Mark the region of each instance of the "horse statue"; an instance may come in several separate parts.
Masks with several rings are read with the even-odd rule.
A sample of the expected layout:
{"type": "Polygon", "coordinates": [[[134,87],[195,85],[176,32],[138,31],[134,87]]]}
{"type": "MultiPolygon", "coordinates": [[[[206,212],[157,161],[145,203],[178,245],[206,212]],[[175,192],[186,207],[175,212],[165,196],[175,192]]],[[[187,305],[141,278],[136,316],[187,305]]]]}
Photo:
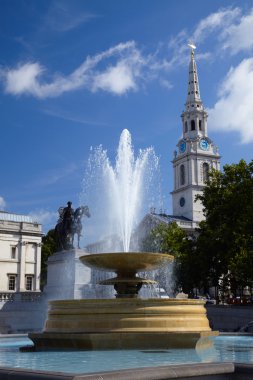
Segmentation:
{"type": "Polygon", "coordinates": [[[89,206],[80,206],[75,211],[72,207],[72,202],[68,202],[68,207],[61,207],[58,209],[59,217],[58,221],[55,227],[56,238],[57,242],[57,249],[61,251],[62,250],[68,250],[74,248],[74,239],[76,233],[77,235],[78,243],[78,247],[80,250],[80,240],[82,229],[82,220],[83,216],[90,217],[89,206]]]}

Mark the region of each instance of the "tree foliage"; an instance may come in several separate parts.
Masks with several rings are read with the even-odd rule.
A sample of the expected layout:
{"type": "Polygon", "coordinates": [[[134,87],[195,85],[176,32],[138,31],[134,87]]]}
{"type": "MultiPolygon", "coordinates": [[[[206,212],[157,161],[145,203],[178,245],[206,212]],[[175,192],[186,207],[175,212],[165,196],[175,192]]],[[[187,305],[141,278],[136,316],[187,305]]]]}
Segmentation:
{"type": "Polygon", "coordinates": [[[194,253],[194,249],[195,241],[188,237],[184,231],[178,226],[176,222],[173,222],[169,224],[161,223],[152,230],[143,241],[142,246],[143,251],[166,253],[173,255],[175,259],[175,273],[176,287],[181,288],[188,293],[194,288],[197,277],[198,279],[197,267],[192,264],[192,257],[194,253]]]}
{"type": "Polygon", "coordinates": [[[198,196],[204,207],[206,219],[200,226],[197,248],[201,255],[203,260],[204,275],[206,285],[213,285],[217,286],[220,278],[230,272],[230,281],[234,291],[239,287],[252,284],[253,280],[253,273],[251,269],[253,261],[253,160],[248,164],[242,159],[238,164],[224,165],[224,172],[212,171],[210,174],[202,195],[198,196]]]}
{"type": "Polygon", "coordinates": [[[57,246],[56,242],[55,231],[56,230],[52,229],[48,231],[48,232],[42,239],[41,261],[41,288],[43,288],[46,283],[47,277],[47,264],[46,264],[49,257],[50,256],[57,250],[57,246]]]}
{"type": "Polygon", "coordinates": [[[174,255],[172,256],[177,256],[179,253],[182,245],[182,241],[184,240],[186,236],[184,232],[176,223],[177,222],[173,222],[169,224],[162,223],[158,225],[153,229],[149,233],[142,243],[142,250],[145,251],[153,252],[168,253],[174,255]]]}
{"type": "Polygon", "coordinates": [[[237,164],[225,165],[223,172],[213,170],[209,175],[202,194],[196,197],[203,203],[206,220],[201,222],[194,240],[189,238],[176,223],[159,225],[147,236],[143,243],[144,250],[150,250],[156,252],[167,252],[175,256],[177,285],[182,287],[184,292],[190,293],[194,288],[201,289],[205,294],[210,287],[227,288],[235,295],[241,292],[245,286],[253,287],[253,160],[248,165],[243,159],[237,164]]]}

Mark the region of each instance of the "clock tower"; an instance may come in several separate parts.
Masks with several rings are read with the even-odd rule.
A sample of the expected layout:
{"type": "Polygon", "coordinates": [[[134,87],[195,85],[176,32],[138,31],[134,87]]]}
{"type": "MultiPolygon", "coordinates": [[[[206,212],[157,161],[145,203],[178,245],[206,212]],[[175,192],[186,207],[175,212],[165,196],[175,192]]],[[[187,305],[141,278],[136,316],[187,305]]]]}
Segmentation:
{"type": "Polygon", "coordinates": [[[174,153],[173,165],[174,173],[174,189],[172,193],[173,207],[173,216],[178,217],[184,217],[193,221],[198,222],[204,219],[203,207],[200,201],[195,201],[196,195],[201,193],[208,177],[208,172],[213,168],[220,171],[220,157],[217,146],[215,146],[212,140],[208,137],[207,122],[208,115],[204,108],[200,95],[197,68],[194,56],[194,51],[196,47],[192,44],[189,44],[191,52],[189,67],[188,86],[188,92],[184,110],[181,116],[182,120],[182,136],[178,142],[177,149],[174,153]]]}

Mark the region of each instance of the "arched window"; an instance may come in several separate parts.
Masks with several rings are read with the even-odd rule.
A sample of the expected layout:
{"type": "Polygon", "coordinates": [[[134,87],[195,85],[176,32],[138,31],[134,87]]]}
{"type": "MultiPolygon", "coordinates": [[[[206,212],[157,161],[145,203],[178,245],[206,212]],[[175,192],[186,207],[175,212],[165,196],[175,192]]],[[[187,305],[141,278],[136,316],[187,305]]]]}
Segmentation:
{"type": "Polygon", "coordinates": [[[203,163],[203,182],[206,182],[208,180],[209,174],[209,164],[207,163],[203,163]]]}
{"type": "Polygon", "coordinates": [[[192,131],[195,130],[195,121],[193,120],[191,120],[191,129],[192,131]]]}
{"type": "Polygon", "coordinates": [[[201,132],[202,128],[202,122],[203,121],[199,120],[199,129],[201,132]]]}
{"type": "Polygon", "coordinates": [[[185,167],[186,166],[182,165],[180,167],[180,185],[184,185],[185,183],[185,167]]]}
{"type": "Polygon", "coordinates": [[[185,133],[188,132],[188,125],[186,120],[184,126],[185,128],[184,129],[185,133]]]}

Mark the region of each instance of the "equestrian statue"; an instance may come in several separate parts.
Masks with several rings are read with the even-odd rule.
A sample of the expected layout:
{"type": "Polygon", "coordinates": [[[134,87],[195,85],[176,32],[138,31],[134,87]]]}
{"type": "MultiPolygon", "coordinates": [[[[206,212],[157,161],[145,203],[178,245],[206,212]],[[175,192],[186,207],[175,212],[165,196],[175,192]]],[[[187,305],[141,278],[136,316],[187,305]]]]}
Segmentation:
{"type": "Polygon", "coordinates": [[[77,236],[78,247],[80,250],[80,240],[82,229],[82,217],[85,216],[90,217],[90,214],[88,206],[80,206],[75,211],[72,207],[72,202],[68,201],[66,207],[61,207],[58,209],[59,217],[58,221],[55,227],[56,238],[57,242],[57,248],[59,251],[73,249],[74,247],[74,239],[75,233],[77,236]]]}

